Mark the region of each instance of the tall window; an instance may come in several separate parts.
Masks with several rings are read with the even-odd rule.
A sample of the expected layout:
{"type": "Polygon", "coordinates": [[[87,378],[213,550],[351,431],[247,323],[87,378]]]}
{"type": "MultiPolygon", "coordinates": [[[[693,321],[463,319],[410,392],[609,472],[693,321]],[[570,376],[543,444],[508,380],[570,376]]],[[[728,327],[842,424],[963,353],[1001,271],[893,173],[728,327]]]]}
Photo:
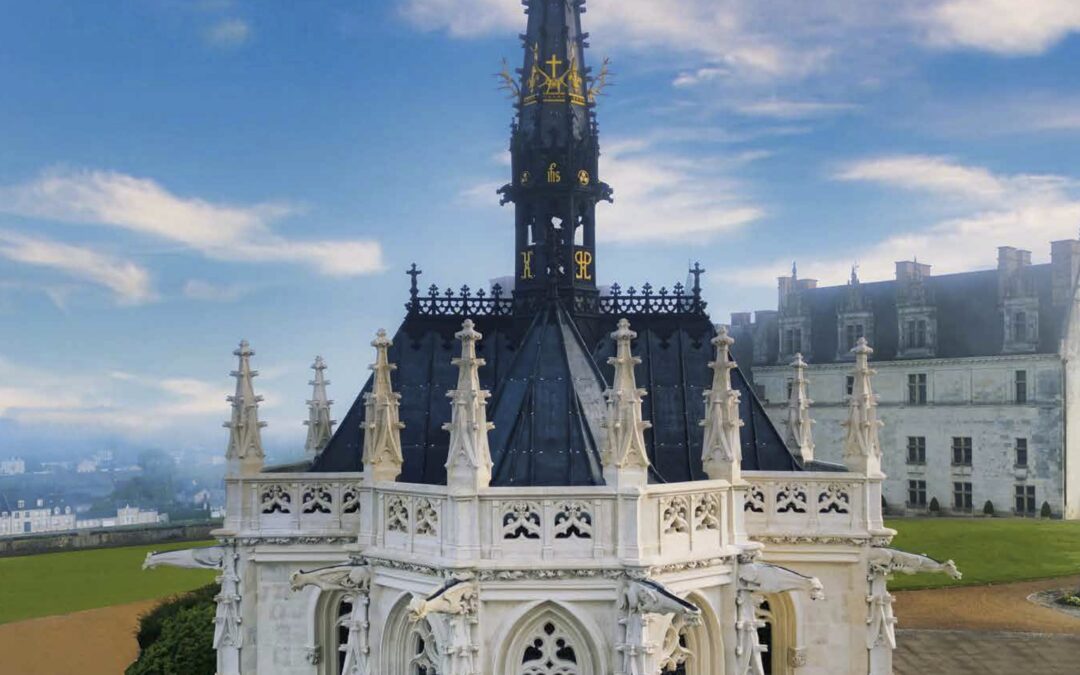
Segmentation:
{"type": "Polygon", "coordinates": [[[1028,467],[1028,440],[1025,438],[1015,438],[1015,465],[1018,467],[1028,467]]]}
{"type": "Polygon", "coordinates": [[[855,378],[851,375],[847,375],[845,381],[845,392],[847,396],[852,396],[853,394],[855,378]]]}
{"type": "Polygon", "coordinates": [[[971,437],[953,437],[952,442],[952,464],[955,466],[972,466],[973,446],[971,437]]]}
{"type": "Polygon", "coordinates": [[[906,348],[924,348],[928,346],[928,340],[927,321],[924,319],[911,319],[906,322],[906,348]]]}
{"type": "Polygon", "coordinates": [[[908,403],[912,405],[925,405],[927,402],[927,375],[923,373],[918,374],[908,374],[908,403]]]}
{"type": "Polygon", "coordinates": [[[927,503],[927,492],[925,480],[908,480],[908,505],[912,507],[925,507],[927,503]]]}
{"type": "Polygon", "coordinates": [[[1015,403],[1020,404],[1025,404],[1028,400],[1028,393],[1027,372],[1024,370],[1016,370],[1014,376],[1015,403]]]}
{"type": "Polygon", "coordinates": [[[1022,311],[1018,311],[1013,314],[1012,336],[1014,342],[1028,342],[1027,319],[1027,313],[1022,311]]]}
{"type": "Polygon", "coordinates": [[[782,350],[785,354],[792,355],[803,351],[802,340],[802,329],[797,328],[788,328],[783,331],[783,339],[782,350]]]}
{"type": "Polygon", "coordinates": [[[336,663],[333,667],[332,673],[341,673],[344,671],[345,659],[345,653],[348,648],[348,642],[350,630],[349,625],[353,609],[353,598],[349,596],[344,596],[338,604],[337,618],[335,622],[336,643],[337,645],[336,663]]]}
{"type": "Polygon", "coordinates": [[[430,625],[426,620],[422,620],[412,625],[408,639],[408,675],[439,675],[435,667],[439,660],[438,649],[430,625]]]}
{"type": "Polygon", "coordinates": [[[973,505],[972,486],[971,482],[953,482],[954,509],[959,510],[971,510],[973,505]]]}
{"type": "Polygon", "coordinates": [[[1015,510],[1017,514],[1032,514],[1036,512],[1036,501],[1035,486],[1025,485],[1015,485],[1015,510]]]}
{"type": "Polygon", "coordinates": [[[926,438],[909,436],[907,439],[907,464],[922,465],[926,463],[926,438]]]}
{"type": "Polygon", "coordinates": [[[793,392],[794,382],[791,378],[786,381],[786,397],[789,401],[793,392]]]}
{"type": "Polygon", "coordinates": [[[859,338],[865,336],[865,326],[861,323],[850,323],[846,325],[845,334],[845,340],[846,350],[849,351],[855,347],[859,338]]]}

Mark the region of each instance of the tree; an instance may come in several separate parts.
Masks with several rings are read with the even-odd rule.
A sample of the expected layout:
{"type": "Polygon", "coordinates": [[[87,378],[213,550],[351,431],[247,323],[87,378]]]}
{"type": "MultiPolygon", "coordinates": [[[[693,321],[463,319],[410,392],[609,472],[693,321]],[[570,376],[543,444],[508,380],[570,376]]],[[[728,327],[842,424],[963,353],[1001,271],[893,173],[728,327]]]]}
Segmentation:
{"type": "Polygon", "coordinates": [[[125,675],[214,675],[216,668],[216,654],[213,648],[215,605],[212,597],[217,591],[217,585],[211,585],[190,594],[166,601],[141,618],[137,638],[140,645],[139,659],[125,670],[125,675]]]}
{"type": "Polygon", "coordinates": [[[984,505],[983,510],[983,514],[987,516],[993,516],[995,512],[994,507],[991,501],[987,500],[984,505]]]}

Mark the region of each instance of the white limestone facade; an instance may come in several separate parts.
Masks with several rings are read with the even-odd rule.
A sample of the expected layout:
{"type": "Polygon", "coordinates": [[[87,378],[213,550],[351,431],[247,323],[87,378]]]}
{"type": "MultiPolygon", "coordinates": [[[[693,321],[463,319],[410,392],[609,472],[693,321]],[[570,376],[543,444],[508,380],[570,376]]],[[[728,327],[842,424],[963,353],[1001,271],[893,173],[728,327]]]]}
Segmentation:
{"type": "Polygon", "coordinates": [[[624,320],[613,335],[618,341],[603,457],[605,485],[584,487],[489,487],[484,391],[478,388],[475,342],[482,338],[467,321],[462,331],[459,388],[449,393],[452,412],[448,486],[399,483],[397,396],[392,389],[385,333],[376,338],[374,389],[366,396],[369,450],[359,473],[281,473],[264,471],[251,348],[242,343],[230,430],[227,514],[215,547],[149,555],[146,564],[214,568],[222,573],[214,640],[220,675],[657,675],[763,675],[887,675],[896,638],[886,579],[896,572],[939,571],[957,575],[955,566],[888,549],[893,534],[882,522],[879,427],[865,341],[853,367],[856,405],[850,406],[846,437],[816,442],[828,454],[843,446],[847,471],[741,471],[738,438],[738,392],[731,388],[730,338],[723,332],[713,341],[717,351],[703,432],[708,480],[667,484],[649,484],[642,438],[649,428],[640,415],[643,391],[634,384],[633,330],[624,320]]]}
{"type": "MultiPolygon", "coordinates": [[[[1066,402],[1062,387],[1070,366],[1058,355],[1046,354],[943,359],[922,359],[873,363],[882,414],[889,422],[881,433],[885,499],[890,512],[926,513],[935,498],[944,514],[981,514],[989,501],[996,515],[1037,515],[1046,501],[1054,515],[1078,516],[1076,504],[1065,503],[1065,461],[1066,402]],[[1017,380],[1027,391],[1017,401],[1017,380]],[[925,378],[925,398],[917,391],[923,387],[921,378],[925,378]],[[911,397],[912,377],[917,393],[911,397]]],[[[845,433],[841,425],[847,416],[849,364],[823,364],[806,368],[819,461],[843,462],[839,445],[845,433]]],[[[770,416],[777,425],[787,425],[788,388],[795,371],[787,366],[760,366],[754,369],[754,381],[770,416]]]]}
{"type": "Polygon", "coordinates": [[[76,523],[76,515],[70,507],[46,506],[43,500],[38,500],[34,506],[28,506],[23,500],[19,500],[11,510],[0,511],[0,536],[26,534],[32,534],[70,530],[75,529],[76,523]]]}

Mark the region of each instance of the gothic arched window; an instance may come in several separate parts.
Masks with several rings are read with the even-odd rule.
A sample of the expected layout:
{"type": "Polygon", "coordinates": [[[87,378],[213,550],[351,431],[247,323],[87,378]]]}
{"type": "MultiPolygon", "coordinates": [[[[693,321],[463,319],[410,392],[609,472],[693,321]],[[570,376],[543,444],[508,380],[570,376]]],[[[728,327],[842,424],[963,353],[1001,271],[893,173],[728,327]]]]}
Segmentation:
{"type": "Polygon", "coordinates": [[[582,675],[578,663],[578,657],[571,637],[557,625],[553,619],[545,622],[531,635],[522,655],[519,669],[515,675],[582,675]]]}
{"type": "Polygon", "coordinates": [[[436,642],[431,630],[430,625],[427,620],[421,620],[411,626],[406,643],[409,661],[407,675],[438,675],[437,667],[438,659],[436,642]]]}

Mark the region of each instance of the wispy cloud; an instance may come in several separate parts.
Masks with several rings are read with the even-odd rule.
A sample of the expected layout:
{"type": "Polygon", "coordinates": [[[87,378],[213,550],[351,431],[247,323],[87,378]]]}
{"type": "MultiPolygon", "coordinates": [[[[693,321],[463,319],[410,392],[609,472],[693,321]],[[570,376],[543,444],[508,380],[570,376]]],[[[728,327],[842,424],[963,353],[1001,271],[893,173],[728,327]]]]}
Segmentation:
{"type": "MultiPolygon", "coordinates": [[[[0,256],[17,263],[57,270],[72,278],[94,284],[109,289],[122,304],[142,304],[156,299],[150,274],[146,269],[131,261],[125,260],[84,247],[76,246],[38,237],[29,237],[13,232],[0,230],[0,256]]],[[[63,298],[53,297],[53,301],[63,307],[63,298]]]]}
{"type": "MultiPolygon", "coordinates": [[[[874,183],[886,188],[924,195],[925,200],[955,213],[921,229],[890,236],[875,244],[812,260],[799,257],[800,272],[829,284],[842,283],[852,262],[857,260],[865,280],[891,278],[896,260],[916,258],[932,264],[936,273],[958,272],[989,267],[995,263],[995,246],[1007,244],[1034,247],[1033,257],[1045,259],[1049,241],[1075,237],[1080,215],[1080,191],[1075,183],[1064,177],[1031,174],[999,175],[983,167],[960,164],[951,158],[916,155],[899,155],[858,160],[841,167],[833,176],[840,181],[874,183]]],[[[771,286],[790,263],[789,255],[768,265],[754,266],[736,271],[731,277],[746,285],[771,286]]]]}
{"type": "MultiPolygon", "coordinates": [[[[627,244],[680,244],[689,239],[706,240],[713,235],[736,230],[763,217],[763,209],[742,195],[744,187],[731,177],[733,167],[766,158],[771,153],[759,150],[746,150],[732,154],[723,161],[696,158],[667,149],[674,143],[693,139],[681,137],[681,130],[666,130],[656,134],[634,138],[609,140],[605,145],[602,179],[616,188],[615,203],[599,205],[603,213],[597,232],[599,240],[627,244]]],[[[486,209],[496,204],[495,191],[501,183],[485,180],[462,191],[461,196],[463,203],[486,209]]]]}
{"type": "Polygon", "coordinates": [[[735,111],[745,116],[760,117],[783,120],[793,120],[817,118],[843,113],[847,113],[857,110],[858,106],[850,103],[770,99],[739,104],[734,107],[735,111]]]}
{"type": "Polygon", "coordinates": [[[189,299],[202,301],[228,303],[236,302],[250,294],[253,290],[250,286],[242,284],[217,284],[198,279],[187,280],[183,288],[183,295],[189,299]]]}
{"type": "Polygon", "coordinates": [[[1080,32],[1080,3],[1070,0],[947,0],[933,3],[916,13],[917,19],[926,25],[928,43],[937,47],[974,49],[1008,56],[1041,54],[1057,44],[1071,33],[1080,32]]]}
{"type": "Polygon", "coordinates": [[[222,48],[234,48],[244,45],[251,39],[253,31],[251,26],[247,21],[237,18],[227,18],[219,21],[205,29],[203,33],[204,40],[212,46],[222,48]]]}
{"type": "Polygon", "coordinates": [[[104,225],[178,243],[217,260],[251,262],[282,262],[306,264],[328,276],[353,276],[377,273],[383,269],[382,248],[375,240],[300,241],[288,239],[274,233],[270,227],[275,222],[297,213],[298,209],[288,204],[270,203],[242,206],[211,203],[201,199],[176,196],[153,180],[107,171],[53,169],[26,183],[0,188],[0,212],[55,221],[104,225]]]}

